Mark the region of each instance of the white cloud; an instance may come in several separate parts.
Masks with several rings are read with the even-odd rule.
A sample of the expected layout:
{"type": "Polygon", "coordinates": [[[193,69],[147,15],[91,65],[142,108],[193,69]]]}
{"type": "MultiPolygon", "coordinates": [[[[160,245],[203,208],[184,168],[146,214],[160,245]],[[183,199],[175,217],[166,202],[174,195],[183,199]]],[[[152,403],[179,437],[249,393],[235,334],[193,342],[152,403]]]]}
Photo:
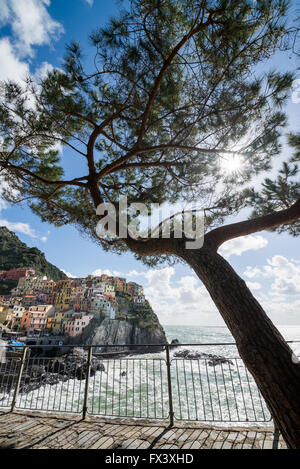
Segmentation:
{"type": "Polygon", "coordinates": [[[53,40],[57,40],[63,32],[63,28],[61,24],[53,19],[47,11],[47,7],[50,6],[50,0],[0,0],[0,8],[2,12],[1,20],[1,24],[4,25],[10,24],[14,38],[14,45],[20,57],[30,56],[34,56],[33,46],[48,44],[53,40]]]}
{"type": "Polygon", "coordinates": [[[178,280],[174,280],[175,270],[173,267],[164,267],[166,268],[154,269],[142,272],[134,270],[126,273],[122,272],[113,272],[106,270],[98,269],[92,273],[99,276],[102,273],[124,277],[128,280],[132,280],[143,285],[146,298],[150,301],[151,306],[163,324],[175,324],[179,325],[186,324],[201,324],[205,325],[209,324],[224,325],[220,315],[205,288],[195,276],[191,275],[183,276],[178,280]]]}
{"type": "Polygon", "coordinates": [[[267,263],[261,268],[248,266],[244,275],[252,280],[256,278],[264,280],[264,287],[257,298],[271,319],[277,324],[300,324],[300,261],[293,259],[289,259],[280,255],[274,255],[271,259],[267,259],[267,263]]]}
{"type": "MultiPolygon", "coordinates": [[[[63,31],[63,26],[52,18],[46,8],[50,6],[50,0],[0,0],[0,27],[9,25],[11,29],[11,33],[9,37],[3,37],[0,41],[0,80],[12,79],[18,82],[22,82],[29,74],[29,64],[23,61],[25,57],[32,57],[34,54],[34,47],[49,44],[54,40],[58,40],[63,31]]],[[[40,78],[53,67],[45,61],[36,71],[34,78],[40,78]]]]}
{"type": "Polygon", "coordinates": [[[85,2],[89,4],[90,7],[94,6],[93,5],[94,0],[85,0],[85,2]]]}
{"type": "Polygon", "coordinates": [[[10,230],[11,231],[21,233],[30,237],[30,238],[42,241],[44,243],[48,240],[48,236],[40,236],[28,223],[20,222],[15,222],[9,221],[5,219],[0,218],[0,226],[4,226],[10,230]]]}
{"type": "MultiPolygon", "coordinates": [[[[258,298],[260,303],[263,307],[269,316],[275,324],[286,324],[295,325],[300,324],[299,314],[300,308],[300,300],[296,298],[293,302],[286,296],[278,297],[268,294],[269,295],[264,295],[258,298]]],[[[290,337],[295,339],[295,336],[290,337]]]]}
{"type": "Polygon", "coordinates": [[[245,276],[249,278],[253,278],[260,275],[261,274],[261,270],[258,268],[257,267],[253,268],[249,266],[247,266],[246,271],[244,273],[245,276]]]}
{"type": "Polygon", "coordinates": [[[28,223],[18,222],[11,222],[9,221],[4,219],[0,219],[0,226],[4,226],[8,228],[8,229],[12,231],[16,231],[24,234],[27,235],[32,238],[37,238],[38,236],[36,235],[35,230],[32,229],[28,223]]]}
{"type": "MultiPolygon", "coordinates": [[[[131,270],[127,273],[100,269],[93,272],[94,276],[104,274],[125,277],[128,281],[132,280],[143,285],[146,296],[162,324],[187,325],[224,325],[222,318],[206,289],[195,275],[186,275],[176,279],[174,267],[167,267],[142,271],[131,270]]],[[[281,256],[276,256],[267,261],[267,265],[261,269],[257,267],[248,267],[243,274],[251,280],[246,282],[249,288],[257,299],[262,305],[268,315],[275,324],[299,324],[300,298],[291,296],[291,292],[300,288],[300,262],[293,259],[289,260],[281,256]],[[268,286],[266,282],[268,278],[273,284],[268,286]],[[256,281],[260,276],[264,282],[256,281]]]]}
{"type": "Polygon", "coordinates": [[[46,77],[48,73],[53,71],[54,69],[54,67],[49,63],[45,61],[37,68],[36,69],[34,75],[35,80],[38,82],[46,77]]]}
{"type": "MultiPolygon", "coordinates": [[[[9,230],[18,232],[26,235],[34,239],[39,239],[43,242],[46,242],[50,233],[49,231],[46,236],[39,237],[41,236],[33,229],[31,227],[28,223],[20,222],[15,222],[9,221],[3,218],[0,218],[0,226],[6,226],[9,230]]],[[[8,191],[15,196],[19,195],[17,191],[11,187],[9,187],[8,183],[4,180],[2,176],[0,178],[0,212],[8,208],[8,204],[3,197],[4,191],[8,191]]]]}
{"type": "Polygon", "coordinates": [[[4,38],[0,40],[0,61],[1,65],[0,70],[0,80],[4,80],[13,79],[18,82],[23,81],[29,73],[29,66],[18,58],[8,38],[4,38]]]}
{"type": "MultiPolygon", "coordinates": [[[[0,0],[0,27],[8,25],[11,27],[11,36],[0,39],[0,81],[11,79],[21,84],[30,73],[29,64],[23,61],[24,57],[29,56],[33,56],[33,46],[46,44],[50,44],[51,40],[57,40],[63,31],[63,27],[48,14],[47,7],[51,4],[50,0],[0,0]]],[[[43,242],[47,242],[47,236],[40,237],[30,226],[28,223],[18,222],[12,222],[5,219],[0,219],[0,224],[13,231],[16,231],[41,240],[43,242]]],[[[42,78],[53,68],[51,64],[44,62],[36,69],[34,76],[36,80],[42,78]]],[[[7,204],[1,197],[4,189],[7,189],[7,184],[0,179],[0,210],[7,208],[7,204]]],[[[56,149],[61,150],[61,145],[57,145],[56,149]]]]}
{"type": "Polygon", "coordinates": [[[67,275],[67,277],[72,278],[77,278],[77,276],[73,275],[69,272],[64,269],[60,268],[62,269],[59,269],[67,275]]]}
{"type": "MultiPolygon", "coordinates": [[[[139,278],[143,278],[144,291],[160,321],[164,324],[181,325],[185,324],[196,325],[225,325],[222,318],[206,289],[194,275],[183,276],[176,281],[174,277],[176,270],[168,266],[167,268],[150,270],[146,272],[141,272],[136,275],[123,274],[124,278],[132,278],[139,283],[139,278]]],[[[247,285],[261,304],[272,321],[277,324],[299,324],[300,299],[296,298],[292,301],[291,292],[297,282],[300,290],[300,262],[283,260],[274,257],[268,266],[273,267],[273,275],[279,275],[279,262],[284,268],[281,279],[286,275],[286,285],[274,281],[270,289],[264,284],[256,281],[248,281],[247,285]]]]}
{"type": "Polygon", "coordinates": [[[247,285],[250,290],[259,290],[263,287],[262,286],[260,283],[256,282],[246,282],[247,285]]]}
{"type": "Polygon", "coordinates": [[[223,244],[220,249],[220,253],[227,259],[233,255],[237,255],[239,256],[243,253],[250,250],[258,250],[266,247],[268,243],[267,239],[260,235],[249,235],[244,237],[233,239],[223,244]]]}
{"type": "Polygon", "coordinates": [[[267,264],[261,269],[248,266],[244,274],[246,277],[250,278],[259,277],[273,280],[271,287],[272,293],[278,295],[300,295],[300,261],[295,260],[293,259],[289,260],[285,257],[280,255],[276,255],[267,260],[267,264]]]}
{"type": "Polygon", "coordinates": [[[114,273],[107,269],[95,269],[97,270],[93,271],[91,275],[96,276],[100,276],[104,274],[110,276],[116,275],[114,273]]]}

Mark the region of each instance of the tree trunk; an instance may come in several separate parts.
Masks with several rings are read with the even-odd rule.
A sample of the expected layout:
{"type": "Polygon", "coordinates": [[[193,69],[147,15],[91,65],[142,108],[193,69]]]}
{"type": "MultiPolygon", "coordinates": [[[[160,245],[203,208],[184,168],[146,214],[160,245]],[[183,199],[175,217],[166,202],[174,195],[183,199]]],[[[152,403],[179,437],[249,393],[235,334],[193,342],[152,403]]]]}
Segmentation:
{"type": "Polygon", "coordinates": [[[288,446],[294,449],[300,449],[300,365],[292,362],[292,351],[244,282],[235,272],[228,262],[217,253],[215,249],[204,247],[199,250],[187,250],[182,248],[176,253],[190,265],[206,287],[211,297],[236,341],[237,347],[241,357],[257,384],[269,408],[275,424],[279,429],[288,446]]]}

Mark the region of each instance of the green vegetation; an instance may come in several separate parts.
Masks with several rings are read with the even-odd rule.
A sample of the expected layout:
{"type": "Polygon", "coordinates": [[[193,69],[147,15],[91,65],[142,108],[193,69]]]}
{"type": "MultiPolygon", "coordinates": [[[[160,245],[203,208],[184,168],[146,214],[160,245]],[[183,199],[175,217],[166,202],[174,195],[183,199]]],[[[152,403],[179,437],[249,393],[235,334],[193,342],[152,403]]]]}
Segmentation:
{"type": "Polygon", "coordinates": [[[152,308],[146,299],[145,304],[137,304],[133,303],[133,299],[131,295],[127,294],[124,295],[117,292],[117,298],[119,310],[117,317],[117,319],[122,320],[126,320],[134,325],[139,328],[152,330],[161,326],[158,319],[152,308]]]}
{"type": "MultiPolygon", "coordinates": [[[[0,271],[6,271],[15,268],[24,267],[33,268],[37,274],[48,276],[46,277],[55,281],[67,278],[65,274],[55,266],[50,263],[45,259],[45,255],[38,249],[34,247],[30,249],[25,243],[21,242],[19,238],[5,227],[0,227],[0,271]]],[[[7,294],[15,285],[8,280],[1,282],[0,289],[0,294],[7,294]]]]}
{"type": "Polygon", "coordinates": [[[0,280],[0,295],[9,295],[10,291],[17,286],[18,282],[17,280],[11,279],[2,279],[4,280],[0,280]]]}

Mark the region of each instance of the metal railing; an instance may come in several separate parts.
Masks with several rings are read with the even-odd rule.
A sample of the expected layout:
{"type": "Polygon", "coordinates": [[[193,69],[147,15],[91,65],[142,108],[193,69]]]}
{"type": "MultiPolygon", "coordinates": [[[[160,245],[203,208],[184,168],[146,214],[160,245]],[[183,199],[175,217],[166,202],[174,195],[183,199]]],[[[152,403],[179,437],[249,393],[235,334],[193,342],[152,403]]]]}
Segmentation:
{"type": "MultiPolygon", "coordinates": [[[[145,345],[125,346],[118,345],[117,355],[113,351],[117,346],[103,346],[75,347],[84,351],[81,356],[69,354],[65,356],[39,357],[34,356],[35,346],[23,348],[22,356],[7,358],[5,364],[0,364],[0,407],[15,409],[70,413],[79,413],[107,417],[165,420],[169,419],[171,426],[175,421],[256,423],[263,422],[271,422],[271,416],[254,380],[239,357],[222,358],[216,359],[204,354],[195,358],[174,357],[172,345],[164,344],[160,353],[135,356],[132,349],[127,357],[120,356],[120,351],[125,347],[135,348],[136,353],[145,345]],[[105,347],[106,354],[95,353],[100,347],[105,347]]],[[[183,347],[205,347],[211,352],[217,346],[235,346],[231,344],[181,344],[174,352],[183,347]]],[[[149,349],[158,345],[147,345],[149,349]]]]}

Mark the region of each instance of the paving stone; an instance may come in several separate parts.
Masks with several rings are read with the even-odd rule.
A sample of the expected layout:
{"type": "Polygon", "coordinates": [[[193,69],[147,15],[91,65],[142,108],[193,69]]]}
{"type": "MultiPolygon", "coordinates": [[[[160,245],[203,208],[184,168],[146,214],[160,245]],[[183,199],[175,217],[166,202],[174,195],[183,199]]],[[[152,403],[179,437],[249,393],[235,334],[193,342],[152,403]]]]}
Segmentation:
{"type": "MultiPolygon", "coordinates": [[[[229,449],[233,447],[237,449],[266,448],[272,448],[274,437],[272,427],[223,427],[193,424],[176,423],[175,427],[169,428],[167,423],[125,419],[106,419],[90,416],[82,422],[78,415],[49,414],[45,413],[20,411],[13,413],[1,414],[0,447],[22,448],[27,446],[33,449],[43,448],[56,449],[70,449],[74,448],[83,449],[91,448],[96,449],[116,448],[127,449],[146,449],[154,443],[154,449],[205,449],[216,448],[229,449]]],[[[281,436],[277,448],[287,448],[281,436]]]]}
{"type": "Polygon", "coordinates": [[[193,441],[190,447],[190,449],[200,449],[201,447],[201,443],[198,441],[193,441]]]}
{"type": "Polygon", "coordinates": [[[91,446],[89,446],[89,449],[106,449],[112,446],[114,442],[114,439],[110,437],[104,437],[106,436],[102,437],[91,446]]]}
{"type": "Polygon", "coordinates": [[[144,440],[139,439],[135,438],[136,439],[132,438],[133,439],[127,439],[120,442],[119,448],[122,449],[135,449],[144,443],[144,440]]]}
{"type": "Polygon", "coordinates": [[[178,449],[178,446],[170,444],[164,444],[160,446],[159,445],[159,449],[178,449]]]}
{"type": "Polygon", "coordinates": [[[240,433],[238,434],[236,434],[235,442],[238,443],[238,442],[242,442],[246,440],[246,436],[240,433]]]}
{"type": "Polygon", "coordinates": [[[256,439],[256,438],[258,434],[258,432],[250,432],[252,431],[246,433],[247,440],[249,437],[249,439],[253,438],[251,439],[256,439]]]}
{"type": "Polygon", "coordinates": [[[136,448],[139,449],[148,449],[151,444],[149,441],[143,440],[142,439],[142,443],[136,448]]]}
{"type": "Polygon", "coordinates": [[[100,435],[100,433],[96,431],[92,431],[86,430],[79,434],[77,441],[78,446],[82,447],[86,447],[92,445],[95,440],[99,439],[100,435]]]}
{"type": "Polygon", "coordinates": [[[259,445],[261,449],[273,449],[273,441],[269,439],[265,439],[267,440],[263,440],[259,442],[259,445]]]}
{"type": "Polygon", "coordinates": [[[243,443],[242,445],[242,449],[254,449],[254,445],[252,444],[247,443],[243,443]]]}
{"type": "Polygon", "coordinates": [[[162,432],[162,429],[158,427],[144,427],[143,429],[142,427],[141,433],[144,435],[151,435],[151,436],[155,433],[157,433],[157,431],[162,432]]]}
{"type": "Polygon", "coordinates": [[[228,442],[235,442],[238,436],[238,433],[236,432],[232,433],[227,434],[226,439],[225,441],[228,442]]]}
{"type": "Polygon", "coordinates": [[[191,433],[187,433],[183,431],[177,438],[178,441],[181,442],[185,442],[188,438],[189,440],[190,434],[191,433]]]}
{"type": "Polygon", "coordinates": [[[199,436],[200,441],[201,440],[204,440],[208,438],[210,433],[210,432],[206,430],[202,430],[199,436]]]}
{"type": "Polygon", "coordinates": [[[224,443],[223,441],[222,449],[226,449],[226,450],[234,448],[233,447],[233,446],[232,442],[226,441],[224,443]]]}
{"type": "Polygon", "coordinates": [[[176,437],[176,433],[173,431],[169,430],[169,431],[165,433],[162,437],[162,439],[169,440],[171,440],[175,438],[176,437]]]}

